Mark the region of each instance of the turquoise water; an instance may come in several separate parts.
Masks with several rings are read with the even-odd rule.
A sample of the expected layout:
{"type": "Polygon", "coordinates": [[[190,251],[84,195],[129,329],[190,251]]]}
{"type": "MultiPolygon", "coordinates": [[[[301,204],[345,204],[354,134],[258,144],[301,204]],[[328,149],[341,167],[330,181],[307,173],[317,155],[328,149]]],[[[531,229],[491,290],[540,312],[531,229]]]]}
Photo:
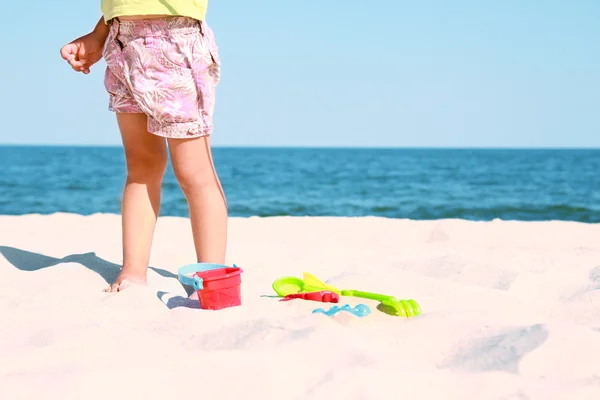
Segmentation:
{"type": "MultiPolygon", "coordinates": [[[[307,216],[362,216],[371,215],[395,218],[425,219],[460,218],[474,220],[567,220],[600,223],[600,150],[474,150],[436,149],[296,149],[274,148],[215,148],[214,159],[227,196],[230,216],[275,216],[280,215],[307,216]]],[[[0,147],[0,214],[13,214],[68,212],[82,214],[119,212],[120,195],[125,175],[123,152],[119,147],[13,147],[0,147]]],[[[170,168],[164,180],[162,215],[187,216],[186,203],[170,168]]]]}

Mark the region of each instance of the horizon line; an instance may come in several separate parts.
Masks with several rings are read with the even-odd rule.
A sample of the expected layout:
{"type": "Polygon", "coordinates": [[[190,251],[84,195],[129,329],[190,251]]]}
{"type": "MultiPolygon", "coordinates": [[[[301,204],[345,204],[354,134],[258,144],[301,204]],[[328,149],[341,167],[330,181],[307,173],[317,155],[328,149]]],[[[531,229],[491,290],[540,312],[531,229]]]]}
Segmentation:
{"type": "MultiPolygon", "coordinates": [[[[369,149],[370,150],[600,150],[600,146],[539,146],[535,147],[521,146],[355,146],[333,145],[312,145],[308,146],[288,145],[212,145],[211,148],[252,149],[327,149],[334,150],[338,149],[351,150],[369,149]]],[[[36,144],[0,143],[0,147],[25,147],[38,148],[42,147],[51,148],[65,148],[69,147],[84,148],[122,148],[122,144],[50,144],[42,143],[36,144]]]]}

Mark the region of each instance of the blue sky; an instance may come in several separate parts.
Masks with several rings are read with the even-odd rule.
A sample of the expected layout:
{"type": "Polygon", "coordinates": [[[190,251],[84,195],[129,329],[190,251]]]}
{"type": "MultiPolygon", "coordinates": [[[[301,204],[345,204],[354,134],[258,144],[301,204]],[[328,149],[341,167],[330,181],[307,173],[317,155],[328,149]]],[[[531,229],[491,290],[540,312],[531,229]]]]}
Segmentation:
{"type": "MultiPolygon", "coordinates": [[[[291,146],[558,147],[600,147],[600,0],[483,1],[479,0],[394,1],[318,0],[293,1],[273,0],[210,0],[207,20],[216,33],[222,62],[222,80],[218,89],[213,141],[214,145],[291,146]]],[[[21,144],[121,144],[113,113],[107,112],[107,96],[103,87],[104,62],[97,64],[90,75],[75,74],[58,55],[61,45],[90,30],[99,16],[100,1],[62,0],[58,2],[35,0],[29,3],[8,2],[2,11],[10,16],[0,24],[4,54],[0,69],[4,80],[0,106],[4,123],[0,133],[0,143],[21,144]]]]}

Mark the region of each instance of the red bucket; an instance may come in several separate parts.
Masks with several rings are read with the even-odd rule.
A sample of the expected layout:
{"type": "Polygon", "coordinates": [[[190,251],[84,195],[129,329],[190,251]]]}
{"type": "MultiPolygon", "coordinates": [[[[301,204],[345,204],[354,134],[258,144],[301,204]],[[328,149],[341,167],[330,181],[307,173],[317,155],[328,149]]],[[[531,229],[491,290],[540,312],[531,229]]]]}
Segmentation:
{"type": "Polygon", "coordinates": [[[241,306],[241,277],[242,269],[235,267],[228,267],[198,272],[194,275],[202,280],[203,288],[197,291],[201,309],[218,310],[229,307],[241,306]]]}

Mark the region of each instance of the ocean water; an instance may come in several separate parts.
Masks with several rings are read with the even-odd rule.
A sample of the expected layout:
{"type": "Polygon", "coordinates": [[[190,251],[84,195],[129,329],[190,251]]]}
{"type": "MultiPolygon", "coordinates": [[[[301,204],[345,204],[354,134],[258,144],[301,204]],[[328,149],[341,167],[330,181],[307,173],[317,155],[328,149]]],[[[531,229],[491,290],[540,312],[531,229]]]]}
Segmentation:
{"type": "MultiPolygon", "coordinates": [[[[600,222],[600,150],[481,150],[459,149],[303,149],[281,148],[215,148],[214,153],[215,164],[227,196],[230,216],[377,216],[422,220],[448,218],[476,220],[566,220],[586,222],[600,222]]],[[[119,213],[121,192],[125,178],[124,157],[121,147],[20,147],[0,146],[0,214],[12,214],[68,212],[81,214],[104,213],[119,213]]],[[[187,204],[169,166],[163,185],[162,215],[187,216],[187,204]]]]}

